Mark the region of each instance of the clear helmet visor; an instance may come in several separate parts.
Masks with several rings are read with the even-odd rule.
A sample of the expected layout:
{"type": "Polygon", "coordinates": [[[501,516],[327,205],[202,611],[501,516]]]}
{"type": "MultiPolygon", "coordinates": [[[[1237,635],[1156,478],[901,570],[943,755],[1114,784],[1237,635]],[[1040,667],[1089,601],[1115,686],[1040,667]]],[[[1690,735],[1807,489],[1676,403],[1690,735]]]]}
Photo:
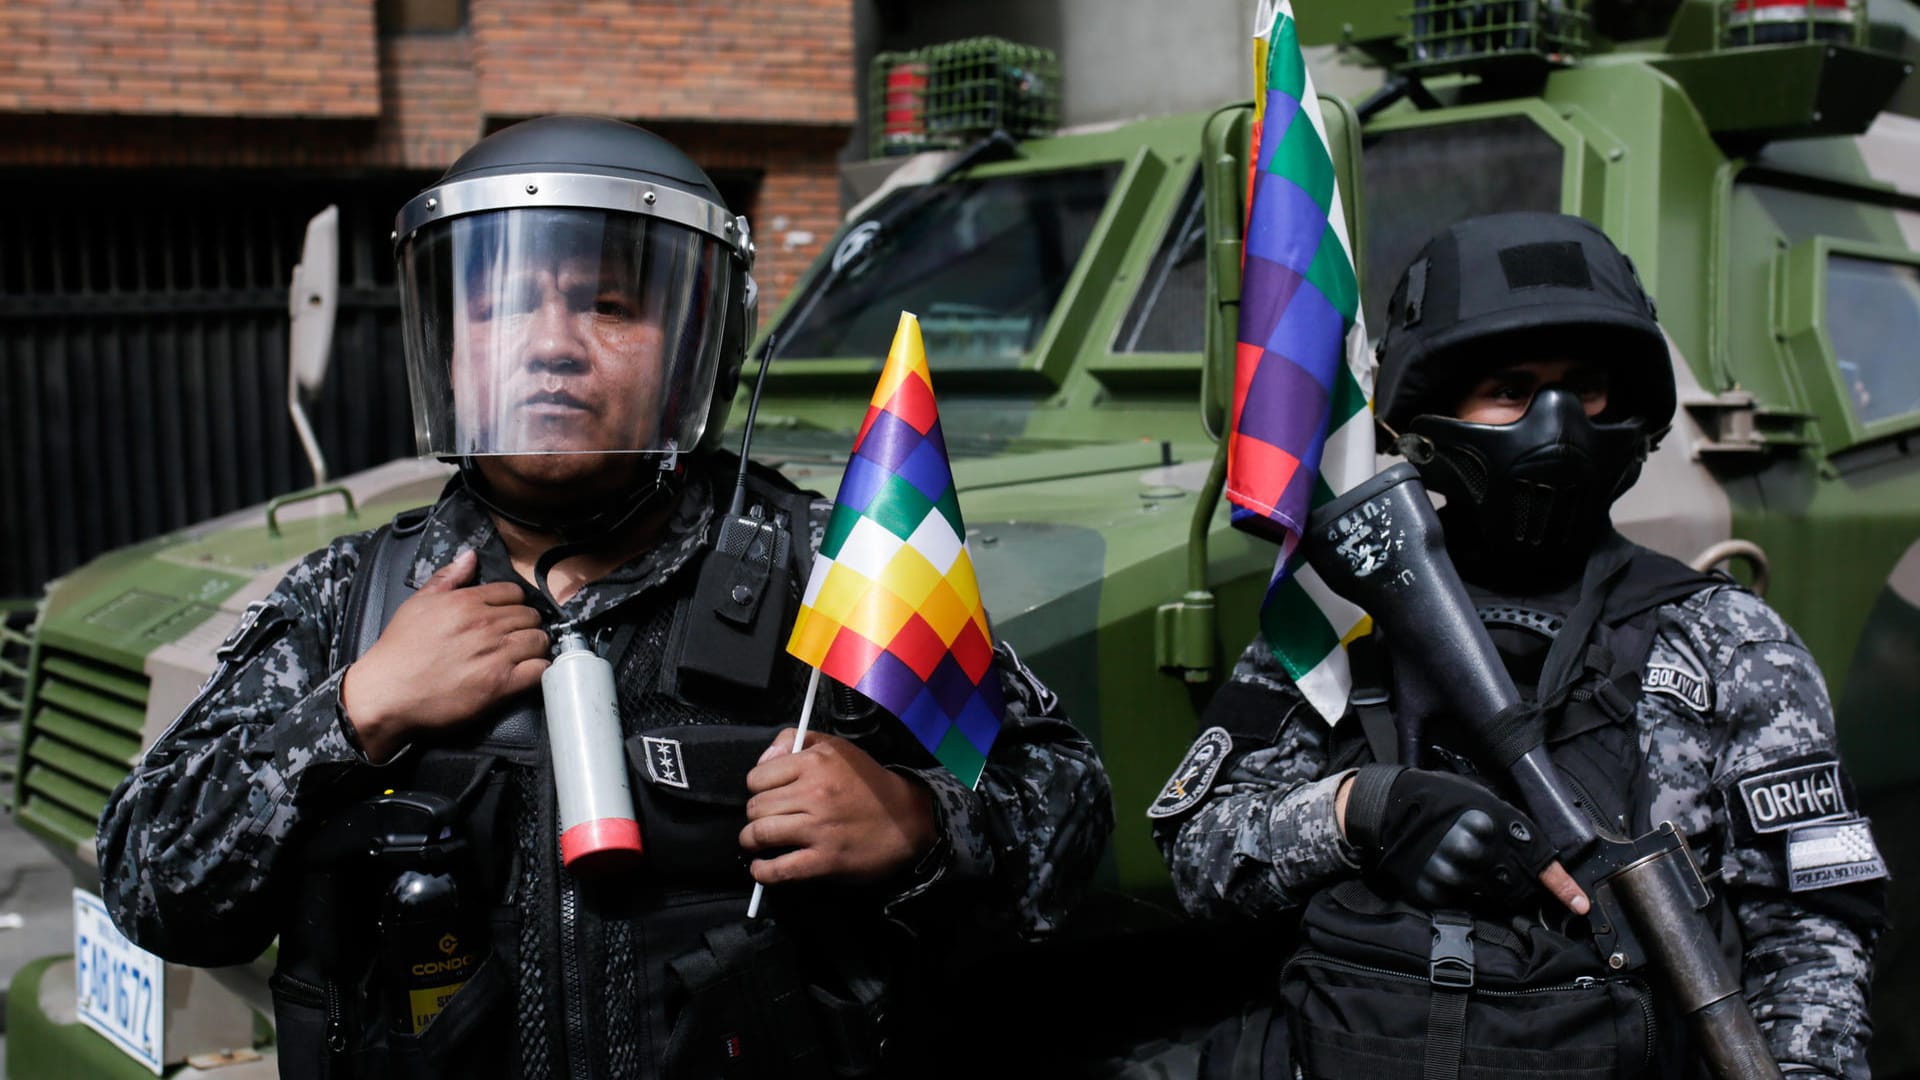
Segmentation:
{"type": "Polygon", "coordinates": [[[399,259],[404,335],[419,452],[440,456],[605,453],[671,454],[693,448],[701,436],[716,376],[728,282],[726,249],[717,239],[679,224],[627,213],[562,208],[516,208],[462,216],[420,229],[402,245],[399,259]]]}

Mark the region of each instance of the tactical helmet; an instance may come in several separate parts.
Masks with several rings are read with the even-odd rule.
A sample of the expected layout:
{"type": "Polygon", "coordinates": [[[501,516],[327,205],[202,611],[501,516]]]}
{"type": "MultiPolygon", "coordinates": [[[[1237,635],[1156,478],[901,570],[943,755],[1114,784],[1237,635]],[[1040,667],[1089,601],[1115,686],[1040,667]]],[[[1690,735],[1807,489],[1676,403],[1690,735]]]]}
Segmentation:
{"type": "Polygon", "coordinates": [[[1607,527],[1610,505],[1637,480],[1642,462],[1669,426],[1676,406],[1671,360],[1652,305],[1627,257],[1594,225],[1570,215],[1526,212],[1484,216],[1456,223],[1433,238],[1406,269],[1389,304],[1376,385],[1376,416],[1395,438],[1392,447],[1417,464],[1430,487],[1446,496],[1449,542],[1494,564],[1523,569],[1582,557],[1607,527]],[[1577,395],[1550,385],[1535,394],[1525,417],[1504,425],[1468,423],[1452,415],[1475,379],[1516,363],[1562,357],[1594,364],[1609,373],[1608,408],[1590,419],[1577,395]]]}
{"type": "Polygon", "coordinates": [[[729,212],[711,179],[679,149],[651,132],[619,121],[585,116],[553,116],[518,123],[480,141],[399,212],[394,236],[416,432],[420,453],[462,458],[494,454],[641,453],[676,461],[678,454],[717,445],[754,327],[757,292],[749,272],[754,252],[746,221],[729,212]]]}

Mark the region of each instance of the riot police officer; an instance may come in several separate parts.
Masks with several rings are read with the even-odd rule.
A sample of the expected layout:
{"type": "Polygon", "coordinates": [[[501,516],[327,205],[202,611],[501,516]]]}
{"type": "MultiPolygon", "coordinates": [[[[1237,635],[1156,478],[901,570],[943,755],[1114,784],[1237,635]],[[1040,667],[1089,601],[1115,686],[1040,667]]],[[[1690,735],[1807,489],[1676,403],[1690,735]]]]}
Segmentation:
{"type": "MultiPolygon", "coordinates": [[[[778,649],[712,649],[713,595],[740,597],[741,554],[713,550],[739,466],[718,444],[755,319],[749,231],[691,159],[657,135],[610,119],[549,116],[486,137],[401,211],[395,235],[407,360],[420,450],[460,464],[436,505],[377,531],[344,537],[303,559],[222,644],[212,679],[115,793],[100,821],[101,891],[118,924],[140,945],[179,963],[245,963],[280,936],[275,997],[283,1075],[751,1076],[876,1075],[894,1001],[888,991],[911,942],[960,926],[1030,935],[1048,930],[1089,874],[1112,821],[1105,777],[1088,743],[1058,714],[1057,701],[1004,647],[995,659],[1009,709],[978,791],[941,769],[894,723],[826,692],[804,752],[790,753],[807,672],[778,649]],[[643,852],[591,875],[564,865],[539,687],[558,626],[579,632],[611,666],[643,852]],[[414,935],[429,896],[448,900],[440,959],[388,964],[401,930],[414,935]],[[770,883],[772,919],[744,920],[753,883],[770,883]]],[[[757,466],[742,472],[740,505],[789,563],[744,567],[770,593],[736,621],[753,642],[782,642],[830,504],[757,466]]]]}
{"type": "MultiPolygon", "coordinates": [[[[1385,448],[1406,456],[1438,495],[1447,548],[1516,685],[1546,713],[1550,754],[1610,829],[1635,837],[1668,820],[1684,831],[1716,895],[1709,911],[1728,956],[1741,958],[1745,995],[1777,1060],[1789,1075],[1867,1076],[1869,956],[1884,914],[1885,867],[1837,757],[1832,709],[1819,670],[1794,632],[1753,593],[1630,543],[1611,528],[1610,513],[1674,418],[1675,388],[1667,342],[1630,263],[1596,227],[1573,216],[1513,212],[1459,222],[1431,239],[1399,279],[1378,353],[1377,416],[1385,448]]],[[[1593,946],[1585,896],[1475,746],[1444,729],[1420,735],[1414,760],[1402,760],[1392,724],[1392,654],[1438,642],[1356,643],[1354,704],[1331,726],[1304,699],[1263,639],[1254,640],[1208,708],[1199,741],[1149,812],[1184,906],[1204,918],[1301,916],[1303,944],[1281,983],[1280,1021],[1242,1032],[1227,1024],[1213,1061],[1266,1062],[1270,1074],[1469,1075],[1488,1067],[1518,1075],[1686,1075],[1701,1067],[1654,975],[1614,971],[1593,946]]]]}

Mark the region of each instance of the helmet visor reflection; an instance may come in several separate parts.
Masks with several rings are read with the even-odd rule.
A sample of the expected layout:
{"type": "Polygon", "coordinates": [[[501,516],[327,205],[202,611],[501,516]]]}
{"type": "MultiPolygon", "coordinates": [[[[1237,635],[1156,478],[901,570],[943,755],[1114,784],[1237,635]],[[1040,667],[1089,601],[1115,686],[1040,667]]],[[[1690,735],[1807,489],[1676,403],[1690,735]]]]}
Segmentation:
{"type": "Polygon", "coordinates": [[[419,451],[423,454],[673,453],[693,447],[701,435],[716,373],[726,289],[725,252],[717,240],[674,223],[596,210],[529,208],[465,216],[421,229],[400,251],[403,320],[419,451]]]}

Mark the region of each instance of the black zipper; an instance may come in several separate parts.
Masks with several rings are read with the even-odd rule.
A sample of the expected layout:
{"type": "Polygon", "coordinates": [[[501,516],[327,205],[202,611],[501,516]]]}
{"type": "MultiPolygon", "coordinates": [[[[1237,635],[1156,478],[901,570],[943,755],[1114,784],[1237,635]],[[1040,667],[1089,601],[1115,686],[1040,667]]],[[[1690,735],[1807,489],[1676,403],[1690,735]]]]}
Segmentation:
{"type": "Polygon", "coordinates": [[[555,858],[552,865],[558,876],[560,897],[560,946],[564,980],[563,1014],[569,1075],[577,1080],[590,1080],[592,1072],[588,1057],[587,1011],[577,928],[578,894],[576,884],[555,858]]]}
{"type": "MultiPolygon", "coordinates": [[[[1646,984],[1634,977],[1611,977],[1579,976],[1569,983],[1515,990],[1492,990],[1476,984],[1468,991],[1475,996],[1514,998],[1543,994],[1586,991],[1617,983],[1626,986],[1632,993],[1643,1016],[1645,1035],[1642,1070],[1651,1065],[1655,1054],[1656,1021],[1646,984]]],[[[1318,966],[1381,977],[1405,983],[1430,984],[1430,979],[1388,969],[1344,960],[1310,950],[1302,950],[1289,960],[1283,969],[1281,977],[1283,981],[1299,966],[1318,966]]]]}
{"type": "Polygon", "coordinates": [[[329,979],[321,986],[316,986],[281,971],[276,976],[276,991],[294,1003],[323,1009],[325,1020],[325,1042],[331,1054],[337,1056],[344,1055],[349,1048],[345,1015],[344,995],[337,980],[329,979]]]}

